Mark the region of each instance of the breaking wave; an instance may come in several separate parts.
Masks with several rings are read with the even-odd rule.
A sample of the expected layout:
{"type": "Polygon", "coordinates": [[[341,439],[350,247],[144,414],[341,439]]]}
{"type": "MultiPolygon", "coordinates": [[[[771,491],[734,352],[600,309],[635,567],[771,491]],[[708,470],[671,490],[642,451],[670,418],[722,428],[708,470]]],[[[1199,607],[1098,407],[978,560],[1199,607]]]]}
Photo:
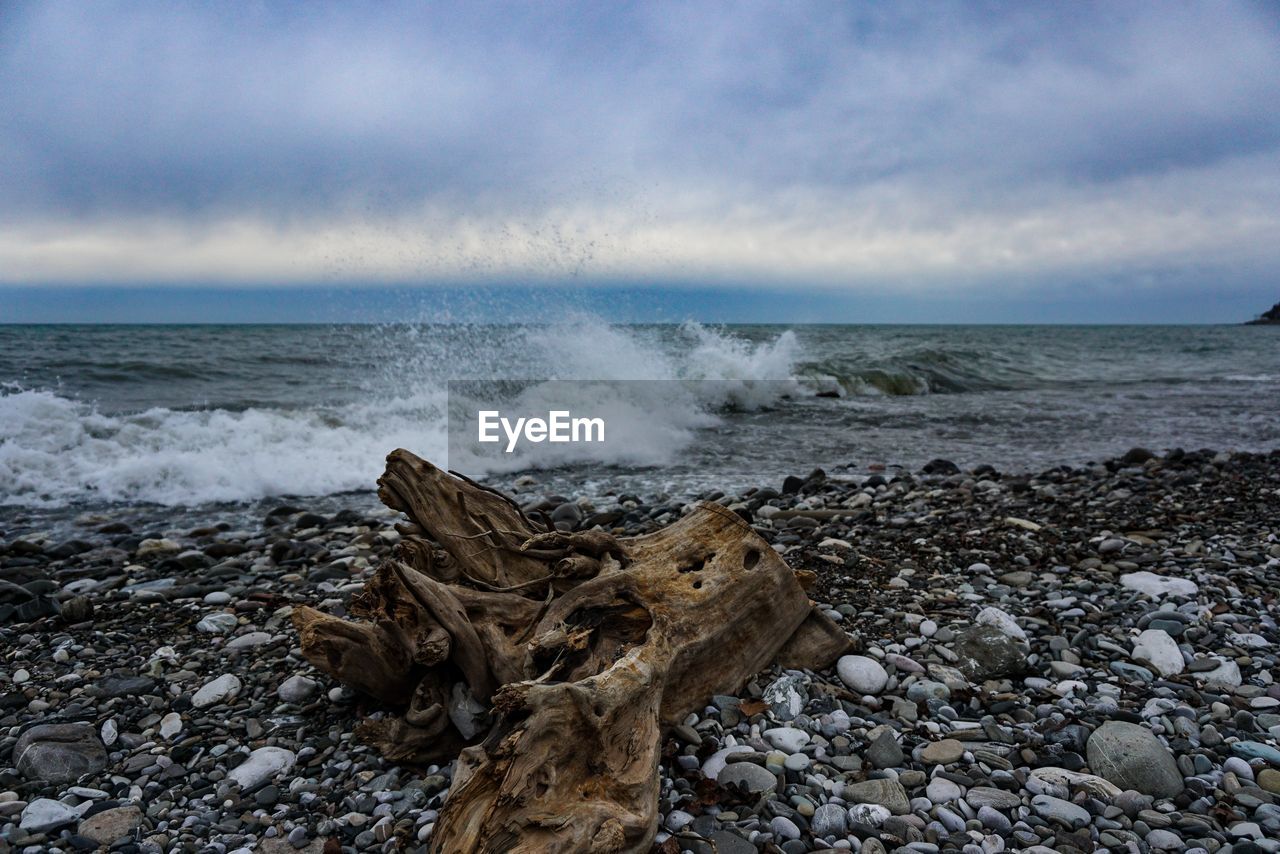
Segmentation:
{"type": "MultiPolygon", "coordinates": [[[[544,381],[594,380],[580,386],[572,408],[609,418],[632,432],[622,442],[610,443],[604,464],[655,466],[668,462],[725,410],[765,408],[802,389],[792,376],[801,355],[794,333],[787,331],[757,344],[720,330],[687,323],[673,339],[642,328],[611,325],[594,317],[578,317],[553,326],[469,329],[409,326],[366,329],[358,346],[376,352],[379,366],[356,399],[343,402],[247,404],[239,398],[192,408],[188,404],[113,413],[58,388],[27,388],[13,383],[0,389],[0,504],[50,507],[85,502],[152,502],[171,506],[248,500],[277,495],[319,495],[371,489],[388,451],[401,446],[435,461],[447,458],[450,378],[539,380],[520,384],[520,402],[561,404],[544,381]],[[633,380],[666,380],[684,383],[676,395],[633,380]]],[[[520,457],[498,460],[450,460],[450,465],[478,474],[521,467],[520,457]]],[[[576,460],[590,459],[595,449],[574,446],[576,460]]],[[[143,365],[140,381],[147,382],[154,368],[143,365]]],[[[130,369],[113,363],[111,372],[130,369]]],[[[322,380],[312,390],[324,394],[322,380]]]]}

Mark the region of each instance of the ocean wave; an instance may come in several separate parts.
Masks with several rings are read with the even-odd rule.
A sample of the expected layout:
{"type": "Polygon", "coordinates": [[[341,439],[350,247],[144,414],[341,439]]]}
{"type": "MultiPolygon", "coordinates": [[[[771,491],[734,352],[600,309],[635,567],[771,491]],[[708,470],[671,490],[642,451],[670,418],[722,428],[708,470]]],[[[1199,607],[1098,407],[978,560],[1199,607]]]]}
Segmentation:
{"type": "Polygon", "coordinates": [[[670,461],[727,411],[767,408],[801,388],[792,373],[801,352],[790,332],[754,344],[722,330],[688,324],[679,331],[683,341],[673,348],[635,329],[613,326],[594,318],[577,318],[556,326],[485,332],[491,339],[470,353],[441,352],[429,330],[411,334],[417,346],[407,346],[403,330],[391,339],[381,330],[373,338],[387,343],[383,369],[361,401],[339,405],[269,406],[152,407],[138,412],[112,413],[58,390],[25,388],[10,382],[0,389],[0,504],[49,507],[85,502],[147,502],[173,506],[248,500],[277,495],[320,495],[372,488],[388,451],[401,446],[438,462],[448,458],[449,375],[539,377],[516,385],[511,406],[535,411],[566,407],[608,419],[615,432],[607,446],[573,445],[529,456],[518,454],[448,459],[449,466],[474,475],[585,462],[624,466],[660,466],[670,461]]]}

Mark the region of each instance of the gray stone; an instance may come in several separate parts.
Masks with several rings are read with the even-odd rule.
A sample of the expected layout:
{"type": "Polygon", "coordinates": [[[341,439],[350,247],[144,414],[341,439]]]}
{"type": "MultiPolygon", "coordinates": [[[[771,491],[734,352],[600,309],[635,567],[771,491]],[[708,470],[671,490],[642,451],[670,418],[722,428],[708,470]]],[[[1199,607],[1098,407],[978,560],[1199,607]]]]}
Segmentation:
{"type": "Polygon", "coordinates": [[[750,762],[743,761],[729,763],[718,775],[717,779],[723,785],[738,785],[750,794],[758,794],[774,791],[778,782],[777,778],[773,773],[761,766],[750,762]]]}
{"type": "Polygon", "coordinates": [[[863,695],[876,695],[885,689],[889,677],[884,667],[874,659],[859,655],[847,655],[840,658],[837,663],[837,673],[841,681],[852,690],[863,695]]]}
{"type": "Polygon", "coordinates": [[[811,828],[814,835],[819,837],[834,836],[842,837],[846,832],[846,820],[847,816],[845,808],[834,804],[825,804],[817,807],[810,822],[811,828]]]}
{"type": "Polygon", "coordinates": [[[893,815],[907,815],[910,811],[910,804],[903,786],[896,780],[872,779],[847,785],[844,790],[843,799],[850,803],[861,803],[874,804],[887,807],[893,815]]]}
{"type": "Polygon", "coordinates": [[[283,748],[267,746],[259,748],[250,753],[244,762],[228,772],[227,779],[236,783],[245,791],[251,791],[294,765],[296,758],[294,752],[283,748]]]}
{"type": "Polygon", "coordinates": [[[1092,771],[1123,790],[1132,789],[1157,797],[1170,798],[1179,794],[1184,788],[1184,781],[1173,756],[1150,731],[1136,724],[1110,720],[1090,735],[1086,750],[1088,761],[1092,771]]]}
{"type": "Polygon", "coordinates": [[[979,786],[970,789],[966,794],[965,798],[970,805],[979,809],[983,806],[988,806],[998,810],[1004,810],[1016,808],[1021,804],[1021,797],[1015,793],[991,787],[979,786]]]}
{"type": "Polygon", "coordinates": [[[892,731],[885,729],[871,744],[864,753],[864,757],[879,769],[898,767],[904,762],[905,756],[892,731]]]}
{"type": "Polygon", "coordinates": [[[81,811],[53,799],[41,798],[31,802],[23,809],[19,823],[20,829],[33,833],[47,832],[72,823],[78,820],[81,811]]]}
{"type": "Polygon", "coordinates": [[[106,749],[90,724],[83,723],[39,725],[28,730],[19,737],[13,748],[14,763],[22,775],[31,780],[41,780],[56,784],[68,783],[103,769],[107,761],[106,749]]]}
{"type": "Polygon", "coordinates": [[[971,680],[979,681],[1020,674],[1026,669],[1026,647],[993,626],[984,625],[969,628],[959,632],[951,650],[957,655],[956,665],[963,674],[971,680]]]}
{"type": "Polygon", "coordinates": [[[1036,795],[1032,800],[1032,809],[1042,818],[1059,822],[1070,828],[1082,827],[1088,824],[1090,820],[1090,813],[1082,807],[1069,801],[1045,795],[1036,795]]]}
{"type": "Polygon", "coordinates": [[[227,701],[235,696],[242,689],[242,684],[238,677],[232,674],[226,674],[210,681],[200,688],[192,697],[192,705],[196,708],[206,708],[227,701]]]}
{"type": "Polygon", "coordinates": [[[253,631],[236,637],[226,643],[224,649],[228,651],[237,652],[248,650],[267,644],[272,640],[272,636],[266,632],[258,631],[253,631]]]}
{"type": "Polygon", "coordinates": [[[799,839],[800,835],[800,830],[794,822],[783,816],[777,816],[770,822],[770,828],[772,832],[777,838],[791,840],[799,839]]]}
{"type": "Polygon", "coordinates": [[[294,704],[301,704],[314,695],[319,686],[316,681],[302,675],[294,675],[285,680],[278,688],[277,693],[282,701],[294,704]]]}
{"type": "Polygon", "coordinates": [[[977,817],[984,827],[1005,835],[1012,830],[1012,823],[1009,818],[993,807],[985,805],[978,808],[977,817]]]}
{"type": "Polygon", "coordinates": [[[715,847],[716,854],[757,854],[758,850],[754,844],[732,832],[721,830],[711,834],[709,839],[715,847]]]}

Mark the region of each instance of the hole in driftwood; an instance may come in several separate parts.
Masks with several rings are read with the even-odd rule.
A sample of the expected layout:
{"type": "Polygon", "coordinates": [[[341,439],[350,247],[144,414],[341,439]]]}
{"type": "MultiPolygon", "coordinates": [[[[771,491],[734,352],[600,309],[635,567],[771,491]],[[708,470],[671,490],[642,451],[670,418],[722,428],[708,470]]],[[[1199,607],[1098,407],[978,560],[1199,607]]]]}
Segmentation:
{"type": "Polygon", "coordinates": [[[715,556],[714,552],[703,557],[699,557],[686,564],[683,564],[678,567],[678,572],[683,573],[694,572],[698,572],[704,569],[707,562],[715,556]]]}
{"type": "Polygon", "coordinates": [[[691,586],[695,589],[702,589],[702,580],[695,580],[691,586]]]}
{"type": "Polygon", "coordinates": [[[743,560],[743,565],[744,569],[749,570],[753,569],[759,562],[761,554],[757,549],[751,548],[745,554],[743,560]]]}

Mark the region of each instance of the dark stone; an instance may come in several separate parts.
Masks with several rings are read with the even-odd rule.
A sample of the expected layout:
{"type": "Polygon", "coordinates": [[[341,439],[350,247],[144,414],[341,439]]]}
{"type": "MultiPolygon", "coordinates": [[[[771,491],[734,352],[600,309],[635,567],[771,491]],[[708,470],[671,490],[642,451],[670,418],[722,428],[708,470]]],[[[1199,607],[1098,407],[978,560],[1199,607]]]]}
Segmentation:
{"type": "Polygon", "coordinates": [[[223,543],[213,543],[203,549],[204,554],[211,558],[220,559],[239,555],[247,551],[247,547],[240,543],[228,542],[223,543]]]}
{"type": "Polygon", "coordinates": [[[56,616],[59,612],[56,602],[46,596],[39,596],[13,608],[12,617],[12,622],[30,622],[42,618],[56,616]]]}
{"type": "Polygon", "coordinates": [[[950,475],[959,474],[961,470],[956,464],[948,460],[940,458],[936,458],[926,463],[921,472],[927,474],[950,475]]]}
{"type": "Polygon", "coordinates": [[[57,560],[63,560],[91,550],[94,547],[89,543],[82,540],[75,540],[73,539],[53,547],[45,551],[47,557],[57,560]]]}
{"type": "Polygon", "coordinates": [[[1025,670],[1027,661],[1025,647],[994,627],[984,625],[965,629],[958,634],[951,650],[959,657],[955,665],[970,679],[979,682],[989,679],[1020,674],[1025,670]]]}
{"type": "Polygon", "coordinates": [[[56,784],[70,783],[86,775],[96,773],[105,767],[107,760],[106,750],[91,725],[84,723],[48,724],[34,727],[20,735],[13,749],[14,762],[20,772],[29,780],[41,780],[56,784]]]}
{"type": "Polygon", "coordinates": [[[155,687],[155,681],[148,677],[132,675],[124,676],[108,676],[98,679],[92,686],[94,691],[99,692],[99,696],[106,698],[116,698],[140,695],[152,693],[155,687]]]}
{"type": "Polygon", "coordinates": [[[797,494],[804,484],[804,480],[796,476],[792,475],[784,479],[781,491],[782,495],[797,494]]]}
{"type": "Polygon", "coordinates": [[[1120,463],[1125,466],[1141,465],[1154,458],[1155,454],[1144,448],[1138,447],[1134,447],[1124,454],[1120,459],[1120,463]]]}
{"type": "Polygon", "coordinates": [[[885,729],[871,744],[864,753],[864,757],[876,767],[881,769],[898,767],[902,765],[905,758],[904,754],[893,733],[885,729]]]}
{"type": "Polygon", "coordinates": [[[314,513],[302,513],[294,522],[294,529],[297,530],[320,527],[324,525],[327,520],[324,516],[314,513]]]}
{"type": "Polygon", "coordinates": [[[62,603],[61,608],[61,616],[64,622],[71,624],[83,622],[90,619],[94,612],[94,607],[91,601],[85,596],[81,595],[72,598],[62,603]]]}

